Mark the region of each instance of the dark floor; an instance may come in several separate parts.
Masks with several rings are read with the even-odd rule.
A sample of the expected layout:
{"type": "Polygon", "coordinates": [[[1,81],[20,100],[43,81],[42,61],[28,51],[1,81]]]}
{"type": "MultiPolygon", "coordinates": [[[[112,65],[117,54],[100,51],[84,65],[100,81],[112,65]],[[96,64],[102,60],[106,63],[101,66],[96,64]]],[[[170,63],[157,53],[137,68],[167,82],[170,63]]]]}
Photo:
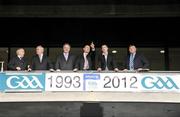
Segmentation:
{"type": "Polygon", "coordinates": [[[179,117],[180,113],[180,104],[160,103],[81,103],[67,102],[69,103],[63,102],[27,102],[29,103],[23,102],[19,103],[0,103],[0,117],[179,117]]]}

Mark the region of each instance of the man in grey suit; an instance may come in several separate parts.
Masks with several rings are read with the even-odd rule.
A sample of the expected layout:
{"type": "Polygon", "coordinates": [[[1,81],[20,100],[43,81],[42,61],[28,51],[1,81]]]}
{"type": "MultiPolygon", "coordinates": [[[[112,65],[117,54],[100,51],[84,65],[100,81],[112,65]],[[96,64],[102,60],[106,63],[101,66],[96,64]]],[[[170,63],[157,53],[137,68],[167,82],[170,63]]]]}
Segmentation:
{"type": "Polygon", "coordinates": [[[53,68],[53,66],[51,62],[47,56],[45,55],[44,54],[44,47],[43,47],[40,45],[36,47],[36,54],[37,55],[33,56],[31,65],[31,69],[34,70],[47,70],[54,71],[53,68]]]}
{"type": "Polygon", "coordinates": [[[135,45],[130,45],[129,48],[129,53],[125,60],[124,65],[124,70],[138,70],[149,69],[149,63],[148,61],[142,54],[138,53],[135,45]]]}
{"type": "Polygon", "coordinates": [[[73,70],[75,66],[76,56],[71,53],[70,52],[71,47],[70,44],[66,43],[63,45],[63,53],[60,54],[57,58],[55,66],[56,71],[65,70],[73,70]]]}

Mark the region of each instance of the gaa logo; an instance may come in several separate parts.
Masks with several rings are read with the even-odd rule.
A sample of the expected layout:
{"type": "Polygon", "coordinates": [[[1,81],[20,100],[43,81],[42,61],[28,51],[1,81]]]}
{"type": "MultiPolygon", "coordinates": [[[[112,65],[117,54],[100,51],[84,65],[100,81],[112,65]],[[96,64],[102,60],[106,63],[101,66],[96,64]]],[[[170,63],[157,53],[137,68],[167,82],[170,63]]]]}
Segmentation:
{"type": "Polygon", "coordinates": [[[141,82],[142,86],[147,89],[151,89],[155,88],[160,89],[166,88],[167,89],[171,89],[176,88],[174,89],[179,89],[179,88],[175,82],[174,82],[172,78],[168,77],[163,78],[159,77],[155,77],[147,76],[148,77],[144,77],[141,82]]]}
{"type": "Polygon", "coordinates": [[[18,88],[23,89],[34,89],[39,88],[37,89],[41,88],[39,89],[43,88],[43,87],[37,76],[10,76],[9,78],[8,76],[6,83],[8,88],[14,89],[18,88]]]}

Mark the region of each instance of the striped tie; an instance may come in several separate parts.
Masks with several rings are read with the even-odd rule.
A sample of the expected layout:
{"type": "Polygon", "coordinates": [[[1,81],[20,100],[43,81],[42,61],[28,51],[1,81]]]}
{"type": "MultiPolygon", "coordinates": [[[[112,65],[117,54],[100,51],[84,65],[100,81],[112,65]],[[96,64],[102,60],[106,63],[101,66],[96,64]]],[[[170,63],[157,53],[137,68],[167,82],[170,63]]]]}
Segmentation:
{"type": "Polygon", "coordinates": [[[130,70],[134,70],[134,59],[133,54],[130,55],[129,68],[130,70]]]}

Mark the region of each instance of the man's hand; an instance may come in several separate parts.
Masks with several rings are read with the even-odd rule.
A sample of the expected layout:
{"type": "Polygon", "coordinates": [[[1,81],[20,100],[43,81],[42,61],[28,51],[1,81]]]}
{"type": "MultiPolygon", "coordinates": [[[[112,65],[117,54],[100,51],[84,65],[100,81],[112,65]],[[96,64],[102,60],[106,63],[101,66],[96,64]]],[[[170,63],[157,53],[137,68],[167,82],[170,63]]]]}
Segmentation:
{"type": "Polygon", "coordinates": [[[31,70],[30,65],[28,65],[28,71],[27,69],[28,72],[32,71],[32,68],[31,70]]]}
{"type": "Polygon", "coordinates": [[[50,72],[54,72],[54,69],[49,69],[50,72]]]}
{"type": "Polygon", "coordinates": [[[100,68],[97,69],[98,73],[99,72],[103,70],[100,68]]]}
{"type": "Polygon", "coordinates": [[[57,73],[58,72],[62,71],[60,69],[56,69],[57,73]]]}
{"type": "Polygon", "coordinates": [[[123,71],[128,71],[128,69],[123,69],[123,71]]]}
{"type": "Polygon", "coordinates": [[[95,50],[95,46],[93,42],[91,42],[90,46],[93,52],[95,50]]]}
{"type": "Polygon", "coordinates": [[[115,68],[114,71],[117,72],[120,70],[117,68],[115,68]]]}
{"type": "Polygon", "coordinates": [[[74,71],[72,72],[77,72],[79,70],[76,68],[72,70],[74,71]]]}
{"type": "Polygon", "coordinates": [[[144,70],[141,68],[136,69],[139,71],[144,70]]]}
{"type": "Polygon", "coordinates": [[[20,67],[16,67],[16,70],[20,71],[22,69],[20,67]]]}
{"type": "Polygon", "coordinates": [[[32,69],[30,68],[28,68],[28,72],[32,71],[32,69]]]}

